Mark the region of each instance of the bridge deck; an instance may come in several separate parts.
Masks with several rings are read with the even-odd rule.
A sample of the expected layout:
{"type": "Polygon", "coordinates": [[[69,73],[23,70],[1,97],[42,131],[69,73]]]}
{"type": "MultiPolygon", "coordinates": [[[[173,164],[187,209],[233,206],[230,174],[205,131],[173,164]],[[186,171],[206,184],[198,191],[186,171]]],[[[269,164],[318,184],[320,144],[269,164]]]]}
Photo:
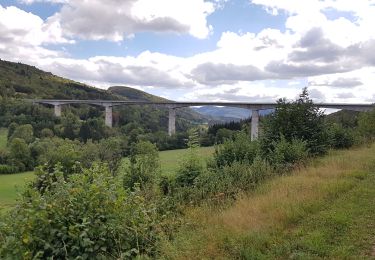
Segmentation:
{"type": "MultiPolygon", "coordinates": [[[[183,107],[198,106],[218,106],[237,107],[241,108],[262,110],[263,109],[271,109],[276,107],[277,103],[273,102],[264,102],[260,103],[254,102],[195,102],[185,101],[181,102],[167,101],[156,102],[148,101],[129,101],[107,100],[63,100],[41,99],[36,99],[34,100],[30,100],[34,103],[47,104],[53,105],[76,104],[87,104],[103,106],[109,106],[134,105],[156,105],[168,107],[173,108],[183,107]]],[[[375,108],[375,104],[343,103],[314,103],[315,106],[321,108],[345,109],[352,110],[358,110],[362,111],[369,110],[375,108]]]]}

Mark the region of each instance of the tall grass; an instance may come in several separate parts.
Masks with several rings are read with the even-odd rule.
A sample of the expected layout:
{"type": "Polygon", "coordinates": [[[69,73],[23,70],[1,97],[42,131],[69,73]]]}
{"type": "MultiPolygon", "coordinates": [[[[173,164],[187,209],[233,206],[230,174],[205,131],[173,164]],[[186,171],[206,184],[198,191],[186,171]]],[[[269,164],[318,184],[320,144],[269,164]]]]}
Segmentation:
{"type": "Polygon", "coordinates": [[[242,253],[244,252],[243,241],[247,240],[246,246],[247,254],[251,258],[259,258],[265,252],[279,243],[283,243],[281,237],[308,216],[330,206],[335,200],[355,187],[362,179],[366,179],[375,169],[375,144],[370,147],[358,148],[352,150],[331,152],[328,156],[314,160],[309,167],[295,170],[288,176],[277,177],[262,184],[251,194],[244,195],[236,200],[235,204],[225,209],[213,209],[209,207],[192,208],[187,211],[186,223],[190,223],[176,235],[175,241],[163,243],[163,250],[168,257],[179,259],[216,258],[246,258],[242,253]]]}

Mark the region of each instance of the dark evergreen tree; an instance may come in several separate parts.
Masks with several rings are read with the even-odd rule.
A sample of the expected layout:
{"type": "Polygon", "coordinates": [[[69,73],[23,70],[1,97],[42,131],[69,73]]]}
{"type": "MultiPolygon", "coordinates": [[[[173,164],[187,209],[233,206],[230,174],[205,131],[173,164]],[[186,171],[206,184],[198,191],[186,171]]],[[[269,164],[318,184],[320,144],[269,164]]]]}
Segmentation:
{"type": "Polygon", "coordinates": [[[262,147],[261,152],[268,153],[274,149],[274,144],[280,140],[282,136],[289,142],[298,139],[306,142],[308,150],[313,155],[324,154],[328,148],[328,138],[325,126],[323,112],[316,107],[310,98],[306,87],[304,88],[298,99],[292,102],[282,99],[278,100],[276,109],[272,115],[265,118],[263,125],[262,142],[261,140],[262,147]]]}

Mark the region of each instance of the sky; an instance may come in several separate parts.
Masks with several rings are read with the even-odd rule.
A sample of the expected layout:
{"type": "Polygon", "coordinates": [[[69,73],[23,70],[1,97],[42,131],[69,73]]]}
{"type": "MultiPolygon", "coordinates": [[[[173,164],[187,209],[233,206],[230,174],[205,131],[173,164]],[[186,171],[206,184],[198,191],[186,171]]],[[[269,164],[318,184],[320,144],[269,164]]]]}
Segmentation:
{"type": "Polygon", "coordinates": [[[307,86],[310,94],[315,102],[375,103],[375,0],[177,0],[0,0],[0,59],[25,63],[67,78],[105,89],[111,86],[125,85],[173,100],[269,102],[281,98],[293,99],[307,86]]]}

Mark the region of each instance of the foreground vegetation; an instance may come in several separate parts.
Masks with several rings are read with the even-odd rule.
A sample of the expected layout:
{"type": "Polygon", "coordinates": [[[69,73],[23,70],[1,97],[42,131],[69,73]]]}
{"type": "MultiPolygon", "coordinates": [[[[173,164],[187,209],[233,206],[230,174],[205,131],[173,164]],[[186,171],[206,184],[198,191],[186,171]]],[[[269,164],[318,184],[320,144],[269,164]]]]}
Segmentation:
{"type": "MultiPolygon", "coordinates": [[[[8,174],[4,175],[0,175],[0,209],[9,209],[9,207],[14,205],[16,202],[17,195],[28,182],[31,181],[34,176],[33,172],[24,172],[26,173],[8,174]]],[[[180,150],[161,151],[159,153],[161,169],[161,174],[166,176],[173,174],[178,170],[179,164],[184,157],[188,154],[189,150],[187,149],[178,149],[180,150]]],[[[197,152],[202,159],[204,161],[211,157],[214,151],[214,147],[202,147],[198,149],[197,148],[197,152]]]]}
{"type": "Polygon", "coordinates": [[[164,245],[164,253],[171,258],[178,259],[226,258],[249,259],[314,259],[318,258],[351,259],[371,256],[375,241],[375,192],[373,188],[375,183],[375,144],[370,147],[361,148],[345,151],[333,152],[328,156],[312,161],[309,167],[297,169],[286,176],[277,177],[257,187],[255,191],[248,194],[242,194],[233,205],[228,206],[225,202],[220,206],[214,207],[210,204],[195,208],[189,208],[185,222],[190,223],[177,234],[173,241],[164,245]]]}
{"type": "MultiPolygon", "coordinates": [[[[375,121],[375,111],[360,114],[355,127],[348,128],[342,124],[327,122],[323,113],[315,107],[305,88],[299,98],[291,102],[280,99],[274,113],[263,120],[261,138],[257,141],[251,141],[245,127],[230,134],[223,143],[216,146],[212,158],[205,164],[198,151],[202,138],[201,129],[193,129],[189,132],[188,151],[175,169],[163,174],[156,144],[136,136],[130,144],[117,137],[83,142],[51,136],[51,132],[43,131],[43,138],[34,138],[32,125],[14,125],[9,128],[7,146],[8,152],[3,153],[4,167],[33,167],[37,164],[35,178],[26,187],[18,204],[4,216],[0,223],[0,257],[36,259],[55,258],[76,258],[85,259],[100,258],[125,259],[137,257],[197,258],[260,258],[361,256],[362,250],[368,250],[370,243],[360,244],[354,251],[344,246],[351,242],[333,243],[331,237],[337,237],[364,223],[371,226],[373,208],[372,193],[368,193],[366,183],[371,182],[375,166],[374,147],[357,149],[353,152],[331,152],[330,156],[324,158],[332,149],[345,148],[372,142],[375,136],[372,126],[375,121]],[[353,202],[363,195],[362,208],[367,217],[358,216],[358,223],[335,214],[349,205],[350,200],[339,200],[343,194],[352,194],[353,202]],[[334,227],[337,220],[337,227],[330,229],[319,229],[310,237],[310,231],[316,226],[334,227]],[[125,153],[129,155],[127,163],[121,163],[125,153]]],[[[367,229],[360,234],[353,233],[353,239],[370,241],[371,234],[367,229]]],[[[351,216],[356,217],[357,211],[351,210],[351,216]]]]}

